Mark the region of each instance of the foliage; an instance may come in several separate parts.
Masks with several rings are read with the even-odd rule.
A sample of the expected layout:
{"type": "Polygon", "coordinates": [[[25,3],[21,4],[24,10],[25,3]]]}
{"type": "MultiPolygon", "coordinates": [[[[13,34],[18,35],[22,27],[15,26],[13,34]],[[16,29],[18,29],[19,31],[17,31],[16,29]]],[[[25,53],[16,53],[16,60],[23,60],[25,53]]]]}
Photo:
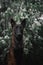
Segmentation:
{"type": "MultiPolygon", "coordinates": [[[[11,34],[12,34],[12,29],[11,29],[10,20],[12,17],[14,20],[17,21],[19,24],[22,19],[26,18],[26,26],[24,30],[24,36],[23,37],[24,37],[24,52],[25,52],[25,54],[29,54],[31,52],[33,53],[33,50],[32,50],[34,48],[34,44],[36,47],[38,46],[38,50],[39,50],[39,48],[41,48],[42,47],[43,48],[43,34],[42,33],[43,33],[43,23],[42,22],[43,20],[41,20],[39,18],[41,13],[40,10],[39,10],[40,8],[39,5],[42,6],[40,5],[40,2],[37,3],[37,2],[34,3],[30,1],[29,3],[28,1],[25,3],[25,1],[24,0],[22,1],[17,2],[17,1],[13,1],[12,4],[10,5],[10,7],[7,7],[7,10],[3,12],[0,12],[1,17],[0,17],[1,19],[0,19],[0,48],[3,48],[3,53],[2,54],[3,54],[3,56],[6,55],[7,51],[9,50],[11,44],[10,43],[11,42],[11,34]],[[38,9],[39,8],[39,9],[38,9]]],[[[35,53],[38,54],[38,52],[35,53]]],[[[36,50],[37,50],[37,49],[36,50]]]]}

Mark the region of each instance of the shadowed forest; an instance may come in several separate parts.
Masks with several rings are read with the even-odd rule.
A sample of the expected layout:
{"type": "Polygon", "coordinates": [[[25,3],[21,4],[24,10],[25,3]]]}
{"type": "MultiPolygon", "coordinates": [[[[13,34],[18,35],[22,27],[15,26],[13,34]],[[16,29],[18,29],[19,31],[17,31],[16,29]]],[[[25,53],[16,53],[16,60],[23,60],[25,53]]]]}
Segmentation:
{"type": "Polygon", "coordinates": [[[25,61],[24,65],[43,65],[43,0],[0,0],[0,65],[5,65],[4,62],[6,56],[9,52],[9,47],[10,49],[11,45],[12,40],[11,42],[12,34],[12,28],[10,23],[10,19],[13,18],[13,20],[17,23],[22,23],[20,22],[24,19],[26,19],[26,25],[23,32],[23,42],[24,46],[23,50],[24,54],[24,63],[25,61]]]}

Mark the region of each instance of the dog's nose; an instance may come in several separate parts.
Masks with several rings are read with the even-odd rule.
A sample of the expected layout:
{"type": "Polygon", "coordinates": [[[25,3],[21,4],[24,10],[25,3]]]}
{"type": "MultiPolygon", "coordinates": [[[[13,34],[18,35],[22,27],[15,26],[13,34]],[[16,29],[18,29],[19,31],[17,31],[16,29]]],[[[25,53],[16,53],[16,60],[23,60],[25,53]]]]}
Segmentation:
{"type": "Polygon", "coordinates": [[[19,36],[21,36],[21,33],[16,34],[19,36]]]}

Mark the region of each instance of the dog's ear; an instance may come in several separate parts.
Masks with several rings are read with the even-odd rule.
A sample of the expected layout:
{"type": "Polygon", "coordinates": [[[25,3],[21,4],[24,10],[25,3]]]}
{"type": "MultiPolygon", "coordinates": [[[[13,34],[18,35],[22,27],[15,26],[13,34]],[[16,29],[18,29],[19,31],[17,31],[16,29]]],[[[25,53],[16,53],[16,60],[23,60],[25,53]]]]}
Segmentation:
{"type": "Polygon", "coordinates": [[[26,19],[23,19],[23,21],[21,23],[23,27],[24,29],[26,25],[26,19]]]}
{"type": "Polygon", "coordinates": [[[12,29],[16,23],[11,17],[11,21],[10,21],[11,23],[12,29]]]}

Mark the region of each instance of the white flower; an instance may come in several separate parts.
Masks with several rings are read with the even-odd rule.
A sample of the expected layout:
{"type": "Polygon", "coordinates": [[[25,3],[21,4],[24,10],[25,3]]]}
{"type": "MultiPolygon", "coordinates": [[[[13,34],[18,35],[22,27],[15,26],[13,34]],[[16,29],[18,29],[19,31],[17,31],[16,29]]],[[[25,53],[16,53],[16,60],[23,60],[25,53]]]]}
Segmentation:
{"type": "Polygon", "coordinates": [[[37,26],[41,26],[40,22],[39,22],[36,20],[33,22],[36,23],[37,26]]]}
{"type": "Polygon", "coordinates": [[[38,36],[39,39],[42,37],[38,36]]]}
{"type": "Polygon", "coordinates": [[[15,24],[21,24],[19,21],[15,24]]]}
{"type": "Polygon", "coordinates": [[[3,40],[1,40],[4,45],[5,43],[5,41],[3,40]]]}
{"type": "Polygon", "coordinates": [[[1,12],[1,16],[3,13],[4,12],[1,12]]]}
{"type": "Polygon", "coordinates": [[[0,5],[0,10],[1,8],[1,3],[0,5]]]}
{"type": "Polygon", "coordinates": [[[43,20],[43,14],[42,16],[37,19],[39,19],[43,20]]]}
{"type": "Polygon", "coordinates": [[[23,12],[22,11],[21,16],[23,16],[23,12]]]}
{"type": "Polygon", "coordinates": [[[25,18],[28,18],[28,15],[26,15],[25,18]]]}
{"type": "Polygon", "coordinates": [[[5,16],[5,13],[3,13],[3,16],[5,16]]]}
{"type": "Polygon", "coordinates": [[[11,10],[12,14],[14,12],[12,8],[11,10]]]}
{"type": "Polygon", "coordinates": [[[32,25],[32,29],[34,29],[36,25],[34,22],[32,25]]]}
{"type": "Polygon", "coordinates": [[[8,49],[6,48],[3,50],[6,51],[8,49]]]}
{"type": "Polygon", "coordinates": [[[31,11],[31,9],[28,10],[31,11]]]}
{"type": "Polygon", "coordinates": [[[24,9],[21,10],[26,11],[25,7],[24,9]]]}
{"type": "Polygon", "coordinates": [[[37,20],[36,17],[35,20],[37,20]]]}
{"type": "Polygon", "coordinates": [[[30,39],[26,38],[26,41],[30,39]]]}
{"type": "Polygon", "coordinates": [[[10,10],[11,8],[9,6],[7,10],[10,10]]]}
{"type": "Polygon", "coordinates": [[[28,49],[26,48],[24,48],[24,52],[27,54],[28,53],[28,49]]]}
{"type": "Polygon", "coordinates": [[[24,16],[19,17],[22,19],[24,19],[24,16]]]}
{"type": "Polygon", "coordinates": [[[0,40],[4,38],[2,37],[0,37],[0,40]]]}
{"type": "Polygon", "coordinates": [[[7,13],[7,11],[4,12],[7,13]]]}
{"type": "Polygon", "coordinates": [[[3,38],[8,39],[9,39],[9,36],[7,35],[3,38]]]}

